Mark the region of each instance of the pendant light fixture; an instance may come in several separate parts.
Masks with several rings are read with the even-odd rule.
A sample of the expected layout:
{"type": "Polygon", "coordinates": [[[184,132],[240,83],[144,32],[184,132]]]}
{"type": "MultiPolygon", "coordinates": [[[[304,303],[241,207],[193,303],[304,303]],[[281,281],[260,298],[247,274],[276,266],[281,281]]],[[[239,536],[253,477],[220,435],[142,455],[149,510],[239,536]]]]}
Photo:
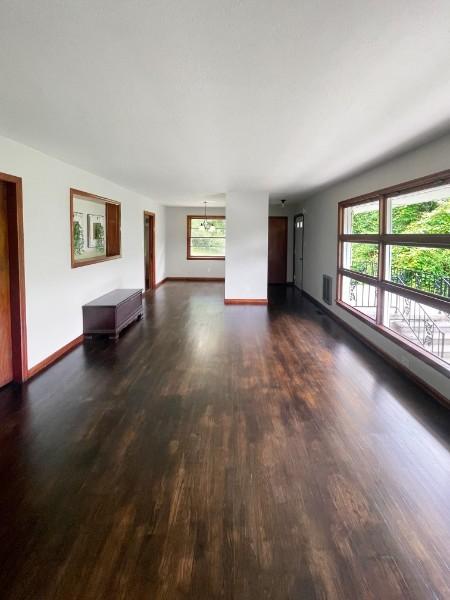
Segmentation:
{"type": "Polygon", "coordinates": [[[204,219],[200,224],[199,228],[202,230],[209,232],[213,232],[215,231],[215,227],[213,223],[207,220],[206,207],[207,209],[207,201],[204,201],[204,219]]]}

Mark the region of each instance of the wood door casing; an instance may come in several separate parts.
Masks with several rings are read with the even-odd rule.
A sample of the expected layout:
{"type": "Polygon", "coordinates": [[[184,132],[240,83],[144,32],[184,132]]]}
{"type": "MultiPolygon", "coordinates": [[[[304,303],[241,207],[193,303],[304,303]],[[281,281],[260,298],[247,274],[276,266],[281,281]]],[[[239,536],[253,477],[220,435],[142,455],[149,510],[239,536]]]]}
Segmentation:
{"type": "Polygon", "coordinates": [[[294,284],[299,290],[303,290],[303,247],[304,225],[304,214],[294,215],[294,233],[293,240],[294,244],[293,263],[294,268],[293,273],[294,284]]]}
{"type": "Polygon", "coordinates": [[[281,284],[286,283],[287,275],[287,247],[288,225],[288,217],[269,217],[268,250],[268,284],[281,284]]]}
{"type": "MultiPolygon", "coordinates": [[[[27,351],[25,281],[24,258],[23,210],[22,191],[22,181],[20,177],[0,172],[0,184],[2,188],[2,206],[6,208],[6,217],[3,209],[3,223],[6,219],[7,229],[9,282],[10,326],[12,361],[12,379],[16,382],[24,382],[28,376],[27,351]]],[[[0,354],[4,345],[1,341],[0,354]]]]}
{"type": "Polygon", "coordinates": [[[156,266],[155,261],[155,214],[144,210],[144,241],[145,247],[144,251],[145,255],[145,278],[146,290],[156,289],[156,274],[155,270],[156,266]]]}
{"type": "Polygon", "coordinates": [[[4,182],[0,181],[0,387],[6,384],[13,380],[13,366],[12,343],[11,320],[10,267],[9,260],[8,225],[8,193],[7,186],[4,182]]]}

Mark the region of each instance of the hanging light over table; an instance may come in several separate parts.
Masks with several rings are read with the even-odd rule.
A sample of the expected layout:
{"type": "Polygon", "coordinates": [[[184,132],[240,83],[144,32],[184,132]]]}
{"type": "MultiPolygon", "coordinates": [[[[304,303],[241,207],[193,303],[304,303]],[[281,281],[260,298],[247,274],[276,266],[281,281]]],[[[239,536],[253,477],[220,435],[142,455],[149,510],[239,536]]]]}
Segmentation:
{"type": "Polygon", "coordinates": [[[206,210],[207,202],[208,201],[204,201],[205,208],[204,209],[204,219],[200,224],[199,229],[201,230],[213,232],[215,231],[215,227],[213,223],[207,220],[206,210]]]}

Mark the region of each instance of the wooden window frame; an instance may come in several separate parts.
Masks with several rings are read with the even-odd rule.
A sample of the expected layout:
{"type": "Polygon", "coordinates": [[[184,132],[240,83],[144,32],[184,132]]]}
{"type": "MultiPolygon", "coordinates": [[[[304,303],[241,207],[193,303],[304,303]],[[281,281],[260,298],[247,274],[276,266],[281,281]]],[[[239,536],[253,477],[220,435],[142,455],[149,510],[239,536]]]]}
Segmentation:
{"type": "MultiPolygon", "coordinates": [[[[225,256],[191,256],[191,225],[193,219],[202,219],[205,217],[202,215],[187,215],[187,260],[225,260],[225,256]]],[[[206,220],[211,220],[220,219],[225,221],[226,217],[223,215],[208,215],[206,220]]]]}
{"type": "Polygon", "coordinates": [[[388,246],[395,245],[450,249],[450,234],[392,234],[387,232],[388,198],[398,195],[444,185],[450,183],[450,169],[379,190],[343,201],[338,204],[337,267],[336,304],[374,329],[395,342],[445,375],[450,378],[450,365],[443,360],[391,330],[383,324],[384,305],[386,292],[391,292],[418,302],[422,302],[434,308],[450,313],[450,302],[448,298],[391,282],[386,279],[386,255],[388,246]],[[358,242],[378,244],[378,272],[376,277],[363,274],[344,267],[344,242],[358,242]],[[379,234],[349,234],[344,232],[345,223],[344,212],[346,208],[375,201],[379,202],[379,234]],[[342,300],[343,276],[374,286],[377,290],[377,302],[376,319],[371,318],[342,300]]]}
{"type": "Polygon", "coordinates": [[[113,260],[118,259],[122,257],[121,250],[121,203],[106,197],[100,196],[79,190],[74,188],[70,188],[70,240],[71,262],[71,267],[75,268],[113,260]],[[74,196],[80,196],[94,202],[100,203],[105,205],[105,221],[107,218],[107,209],[109,204],[118,208],[118,217],[117,222],[119,253],[108,255],[108,230],[105,223],[105,235],[106,255],[94,258],[90,258],[83,260],[75,260],[74,256],[73,229],[74,196]]]}

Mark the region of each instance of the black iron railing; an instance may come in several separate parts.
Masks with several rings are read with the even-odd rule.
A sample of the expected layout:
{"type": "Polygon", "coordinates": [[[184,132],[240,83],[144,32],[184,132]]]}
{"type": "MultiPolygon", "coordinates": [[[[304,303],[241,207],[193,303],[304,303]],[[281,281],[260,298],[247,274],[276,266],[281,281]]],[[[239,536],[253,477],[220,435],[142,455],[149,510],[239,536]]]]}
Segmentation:
{"type": "MultiPolygon", "coordinates": [[[[395,312],[394,314],[399,316],[402,322],[406,324],[421,346],[439,357],[443,357],[445,348],[445,334],[420,303],[402,296],[391,294],[391,307],[395,312]]],[[[390,322],[396,320],[396,316],[391,316],[390,322]]]]}
{"type": "Polygon", "coordinates": [[[416,289],[433,293],[445,297],[450,298],[450,279],[444,276],[437,275],[426,271],[422,271],[391,268],[391,281],[395,283],[402,283],[402,284],[416,289]]]}
{"type": "MultiPolygon", "coordinates": [[[[425,291],[445,297],[450,299],[450,276],[439,275],[423,270],[401,269],[391,267],[391,281],[394,283],[399,283],[418,290],[425,291]]],[[[351,266],[351,270],[374,277],[377,277],[378,266],[376,262],[362,262],[354,261],[351,266]]]]}
{"type": "Polygon", "coordinates": [[[354,307],[375,308],[377,304],[377,288],[362,282],[352,279],[350,280],[349,294],[350,302],[354,307]]]}
{"type": "Polygon", "coordinates": [[[378,268],[377,263],[373,262],[363,262],[353,261],[350,267],[350,269],[359,273],[375,277],[377,277],[378,273],[378,268]]]}
{"type": "MultiPolygon", "coordinates": [[[[390,309],[389,326],[392,327],[392,322],[399,321],[405,325],[420,345],[425,349],[442,358],[445,351],[445,333],[420,303],[400,295],[390,293],[390,309]]],[[[356,308],[375,308],[377,303],[377,289],[369,284],[351,279],[349,290],[349,303],[356,308]]],[[[397,271],[395,282],[404,285],[410,285],[410,281],[404,280],[402,271],[397,271]]],[[[366,263],[364,272],[359,268],[359,271],[369,275],[373,273],[369,269],[377,267],[372,263],[366,263]]]]}

